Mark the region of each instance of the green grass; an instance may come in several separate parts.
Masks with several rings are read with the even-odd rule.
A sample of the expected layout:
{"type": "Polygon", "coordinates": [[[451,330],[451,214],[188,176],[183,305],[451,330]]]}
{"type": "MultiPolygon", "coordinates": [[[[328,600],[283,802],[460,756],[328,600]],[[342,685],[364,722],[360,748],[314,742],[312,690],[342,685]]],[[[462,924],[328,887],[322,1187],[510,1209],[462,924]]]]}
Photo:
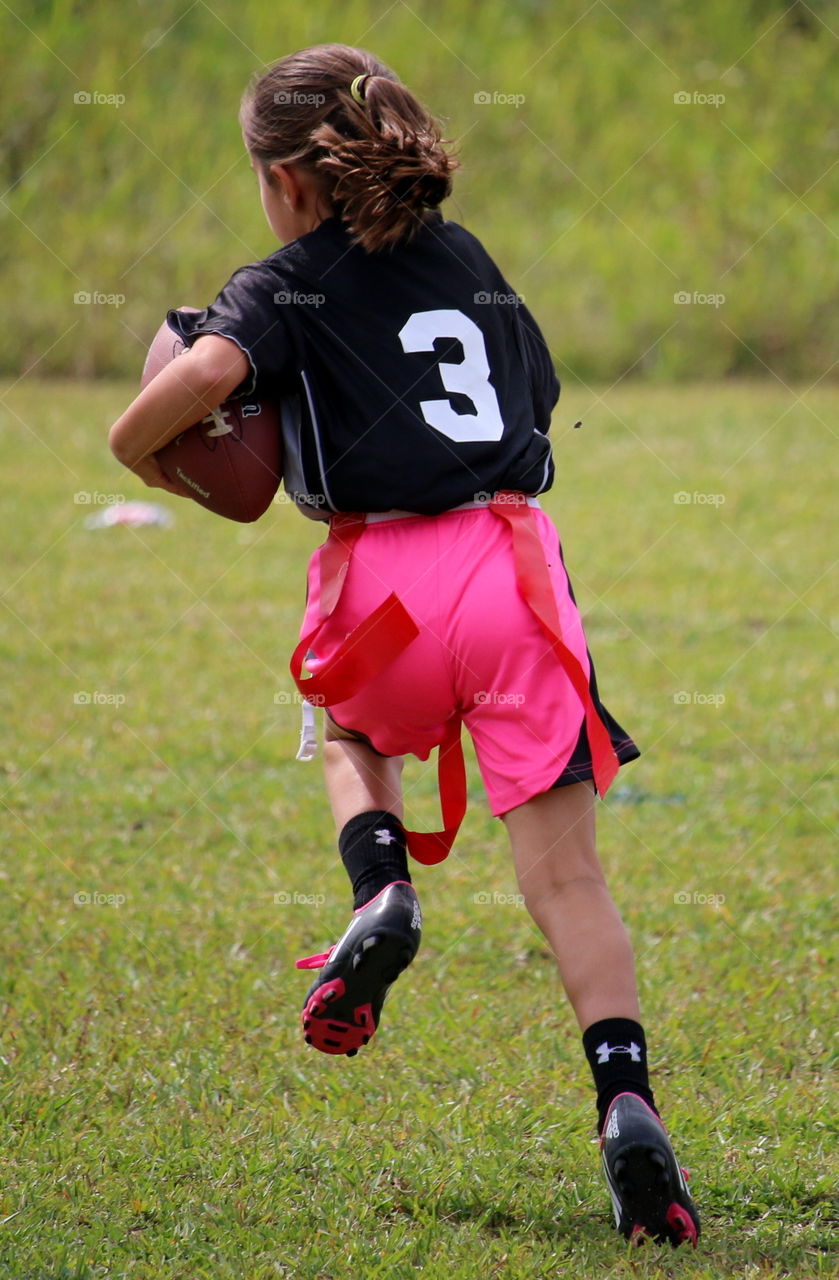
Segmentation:
{"type": "MultiPolygon", "coordinates": [[[[807,1278],[836,1275],[836,1141],[832,878],[835,855],[836,593],[829,574],[837,511],[830,459],[837,413],[836,391],[732,384],[677,390],[567,388],[554,424],[559,481],[546,503],[559,522],[607,703],[646,749],[600,808],[601,853],[634,939],[660,1100],[692,1179],[706,1230],[698,1252],[629,1254],[613,1231],[595,1148],[590,1087],[575,1028],[541,939],[520,906],[474,896],[515,892],[503,829],[489,818],[472,768],[473,806],[449,863],[415,872],[427,915],[423,951],[392,994],[379,1036],[355,1061],[331,1060],[304,1049],[296,1021],[307,981],[292,961],[333,941],[347,920],[347,893],[316,766],[294,763],[298,709],[274,700],[292,689],[286,666],[302,605],[303,563],[319,532],[284,505],[249,529],[164,497],[178,519],[173,529],[86,531],[75,492],[141,494],[105,453],[104,430],[132,393],[131,385],[22,382],[3,390],[0,510],[5,543],[0,616],[4,848],[0,902],[0,1272],[17,1280],[228,1280],[477,1277],[807,1278]],[[122,704],[73,702],[78,691],[122,697],[122,704]],[[675,503],[678,493],[723,495],[724,503],[675,503]],[[120,895],[122,903],[76,904],[76,894],[120,895]],[[317,891],[319,906],[294,900],[317,891]]],[[[432,775],[410,767],[412,817],[432,818],[432,775]]]]}
{"type": "Polygon", "coordinates": [[[254,0],[85,0],[16,0],[0,7],[5,62],[0,117],[0,278],[15,307],[0,359],[2,373],[134,375],[139,343],[148,342],[170,305],[207,305],[237,267],[274,251],[238,130],[239,96],[254,70],[301,46],[333,40],[371,47],[442,117],[463,158],[447,214],[476,231],[538,316],[556,349],[581,378],[611,380],[627,371],[661,382],[775,370],[786,379],[812,379],[834,366],[839,330],[834,284],[839,268],[839,166],[835,165],[839,100],[839,55],[834,8],[828,1],[632,0],[580,4],[569,0],[411,0],[352,0],[326,5],[254,0]],[[122,305],[76,305],[78,292],[125,299],[122,305]],[[725,297],[721,305],[675,303],[677,294],[725,297]],[[124,97],[120,106],[74,100],[78,94],[124,97]]]}

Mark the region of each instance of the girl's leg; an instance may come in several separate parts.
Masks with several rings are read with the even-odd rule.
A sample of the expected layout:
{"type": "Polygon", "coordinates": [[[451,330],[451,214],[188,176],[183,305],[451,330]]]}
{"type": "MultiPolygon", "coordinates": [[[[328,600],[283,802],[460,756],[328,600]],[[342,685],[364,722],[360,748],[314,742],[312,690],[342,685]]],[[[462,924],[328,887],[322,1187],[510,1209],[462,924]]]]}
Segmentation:
{"type": "Polygon", "coordinates": [[[665,1131],[651,1108],[655,1106],[648,1080],[644,1031],[640,1025],[632,949],[619,914],[609,894],[595,848],[594,794],[591,783],[579,783],[544,793],[505,815],[519,883],[531,914],[553,948],[564,985],[583,1033],[583,1044],[596,1084],[602,1158],[619,1230],[629,1238],[651,1237],[674,1244],[697,1243],[699,1219],[665,1131]]]}
{"type": "Polygon", "coordinates": [[[327,717],[324,747],[324,769],[327,792],[338,832],[340,854],[353,886],[354,906],[356,910],[368,902],[386,886],[396,880],[410,882],[407,861],[407,849],[402,823],[403,807],[401,789],[402,757],[384,757],[327,717]]]}
{"type": "Polygon", "coordinates": [[[339,833],[350,819],[365,811],[380,810],[388,811],[401,821],[403,813],[401,789],[402,757],[383,757],[358,740],[337,735],[342,731],[328,721],[324,745],[324,771],[327,793],[339,833]]]}
{"type": "Polygon", "coordinates": [[[301,1019],[306,1041],[325,1053],[354,1055],[374,1035],[388,988],[414,957],[420,943],[421,913],[408,873],[406,842],[402,825],[401,758],[385,758],[328,720],[324,753],[326,786],[339,834],[339,852],[352,884],[354,915],[343,935],[325,956],[312,957],[301,966],[321,969],[306,995],[301,1019]]]}
{"type": "Polygon", "coordinates": [[[594,793],[592,783],[584,782],[544,792],[503,816],[511,841],[517,878],[529,912],[549,942],[557,961],[561,979],[582,1030],[606,1018],[640,1018],[631,944],[618,911],[611,899],[596,852],[594,793]]]}
{"type": "Polygon", "coordinates": [[[543,793],[504,815],[512,845],[517,877],[531,915],[550,943],[558,964],[560,976],[583,1033],[583,1045],[597,1089],[598,1122],[601,1132],[610,1103],[623,1091],[633,1091],[653,1108],[655,1104],[648,1077],[644,1031],[640,1024],[632,948],[620,916],[609,894],[595,848],[594,790],[591,783],[578,783],[543,793]]]}

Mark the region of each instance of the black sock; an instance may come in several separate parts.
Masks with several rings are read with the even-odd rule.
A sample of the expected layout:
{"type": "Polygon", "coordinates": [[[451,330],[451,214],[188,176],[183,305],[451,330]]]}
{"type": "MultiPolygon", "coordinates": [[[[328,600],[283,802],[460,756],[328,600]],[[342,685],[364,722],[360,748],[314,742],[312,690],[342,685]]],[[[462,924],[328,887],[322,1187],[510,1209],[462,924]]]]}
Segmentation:
{"type": "Polygon", "coordinates": [[[343,863],[351,880],[356,910],[374,898],[381,890],[394,881],[410,881],[407,859],[407,845],[403,827],[394,815],[386,811],[367,811],[349,820],[339,835],[339,847],[343,863]]]}
{"type": "Polygon", "coordinates": [[[597,1093],[598,1133],[602,1132],[608,1108],[615,1097],[624,1092],[634,1093],[641,1098],[658,1114],[649,1084],[645,1035],[640,1024],[630,1019],[622,1018],[609,1018],[598,1021],[587,1028],[582,1037],[583,1045],[592,1073],[597,1093]]]}

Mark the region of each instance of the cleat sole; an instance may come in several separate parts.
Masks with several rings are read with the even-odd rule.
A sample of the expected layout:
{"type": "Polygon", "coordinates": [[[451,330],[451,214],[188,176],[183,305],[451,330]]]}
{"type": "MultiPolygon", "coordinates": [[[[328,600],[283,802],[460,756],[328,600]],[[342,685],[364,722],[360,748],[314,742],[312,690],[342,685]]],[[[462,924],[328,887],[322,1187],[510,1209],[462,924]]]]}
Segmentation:
{"type": "Polygon", "coordinates": [[[621,1234],[635,1245],[650,1239],[660,1244],[669,1242],[674,1248],[686,1243],[696,1246],[700,1231],[698,1218],[684,1180],[685,1176],[675,1158],[663,1125],[643,1101],[628,1093],[616,1097],[607,1116],[601,1143],[602,1162],[612,1200],[616,1225],[621,1234]]]}
{"type": "Polygon", "coordinates": [[[414,921],[418,911],[415,894],[406,902],[406,891],[392,887],[382,892],[378,913],[365,920],[363,912],[378,910],[371,904],[357,915],[344,937],[330,950],[321,980],[314,983],[306,997],[301,1020],[308,1040],[323,1052],[352,1056],[370,1040],[376,1029],[381,1008],[390,987],[414,958],[420,942],[420,929],[414,921]]]}
{"type": "Polygon", "coordinates": [[[626,1151],[614,1161],[612,1178],[620,1194],[621,1232],[634,1243],[640,1244],[651,1238],[659,1243],[671,1242],[674,1246],[688,1242],[696,1244],[697,1232],[690,1215],[675,1200],[677,1190],[669,1173],[665,1156],[657,1149],[641,1145],[626,1151]]]}

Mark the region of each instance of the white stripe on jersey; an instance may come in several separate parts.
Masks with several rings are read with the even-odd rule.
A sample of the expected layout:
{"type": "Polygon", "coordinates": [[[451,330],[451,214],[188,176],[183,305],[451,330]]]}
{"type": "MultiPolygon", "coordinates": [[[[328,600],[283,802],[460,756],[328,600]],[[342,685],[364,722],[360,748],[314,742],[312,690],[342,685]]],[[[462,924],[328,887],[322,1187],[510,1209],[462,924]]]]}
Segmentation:
{"type": "Polygon", "coordinates": [[[306,393],[316,447],[323,493],[331,510],[336,512],[337,508],[331,496],[327,483],[317,417],[306,371],[301,369],[300,374],[306,393]]]}
{"type": "MultiPolygon", "coordinates": [[[[545,464],[539,488],[539,492],[543,492],[547,489],[548,483],[549,471],[552,460],[552,447],[550,441],[548,441],[545,464]]],[[[534,428],[534,434],[546,435],[546,433],[538,431],[538,428],[534,428]]]]}

